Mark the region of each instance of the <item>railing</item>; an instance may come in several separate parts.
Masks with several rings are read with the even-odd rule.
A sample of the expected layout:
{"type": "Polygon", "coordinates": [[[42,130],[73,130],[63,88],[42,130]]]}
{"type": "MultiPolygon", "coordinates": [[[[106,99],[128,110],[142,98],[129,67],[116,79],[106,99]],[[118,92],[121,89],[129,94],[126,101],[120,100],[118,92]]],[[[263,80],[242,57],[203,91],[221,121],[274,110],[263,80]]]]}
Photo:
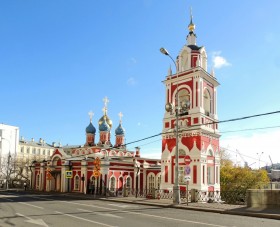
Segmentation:
{"type": "MultiPolygon", "coordinates": [[[[187,192],[186,190],[180,190],[181,202],[194,202],[210,203],[214,202],[218,203],[235,204],[246,204],[246,188],[239,188],[239,189],[223,191],[214,191],[210,192],[201,190],[191,189],[187,192]]],[[[131,197],[151,199],[168,199],[173,200],[173,190],[161,189],[144,189],[122,188],[118,189],[114,188],[107,189],[109,188],[97,188],[92,192],[90,191],[86,193],[102,196],[111,197],[131,197]]],[[[267,185],[267,188],[270,189],[272,185],[267,185]]]]}
{"type": "MultiPolygon", "coordinates": [[[[246,204],[246,190],[222,191],[213,191],[211,192],[193,189],[192,189],[188,191],[188,193],[184,190],[180,190],[181,202],[191,202],[214,203],[241,204],[246,204]]],[[[107,189],[105,193],[101,193],[100,195],[112,197],[133,197],[151,199],[168,199],[173,200],[173,190],[159,189],[129,189],[125,188],[119,189],[107,189]]]]}
{"type": "Polygon", "coordinates": [[[269,182],[269,183],[261,185],[259,188],[262,189],[280,189],[280,182],[269,182]]]}

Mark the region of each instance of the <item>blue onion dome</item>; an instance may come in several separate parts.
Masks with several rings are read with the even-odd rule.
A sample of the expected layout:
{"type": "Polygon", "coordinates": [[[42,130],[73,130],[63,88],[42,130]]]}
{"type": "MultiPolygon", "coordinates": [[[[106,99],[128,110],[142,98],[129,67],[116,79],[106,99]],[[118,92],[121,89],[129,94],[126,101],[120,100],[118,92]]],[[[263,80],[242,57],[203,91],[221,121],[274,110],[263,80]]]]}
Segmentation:
{"type": "Polygon", "coordinates": [[[115,134],[118,135],[124,135],[125,131],[126,130],[122,127],[121,122],[117,128],[116,127],[115,134]]]}
{"type": "Polygon", "coordinates": [[[103,131],[108,132],[110,131],[110,127],[106,120],[107,120],[106,115],[104,115],[104,119],[102,123],[100,124],[99,125],[99,131],[105,132],[103,131]]]}
{"type": "Polygon", "coordinates": [[[96,133],[96,129],[91,122],[90,123],[87,127],[86,129],[86,133],[96,134],[94,133],[96,133]]]}

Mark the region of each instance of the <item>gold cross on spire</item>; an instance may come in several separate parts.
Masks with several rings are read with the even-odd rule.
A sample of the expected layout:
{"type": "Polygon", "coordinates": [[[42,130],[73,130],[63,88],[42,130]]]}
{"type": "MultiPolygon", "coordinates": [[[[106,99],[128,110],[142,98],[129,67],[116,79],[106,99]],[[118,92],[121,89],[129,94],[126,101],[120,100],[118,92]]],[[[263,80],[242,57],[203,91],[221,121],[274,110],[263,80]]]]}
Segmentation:
{"type": "Polygon", "coordinates": [[[90,118],[90,122],[92,122],[92,119],[94,114],[91,110],[89,113],[88,111],[88,114],[90,118]]]}
{"type": "Polygon", "coordinates": [[[122,121],[122,119],[123,115],[121,111],[118,115],[119,115],[120,119],[120,124],[122,121]]]}
{"type": "Polygon", "coordinates": [[[107,115],[107,107],[106,106],[102,108],[103,114],[106,115],[107,115]]]}
{"type": "Polygon", "coordinates": [[[104,105],[107,109],[107,105],[109,102],[109,100],[106,95],[103,99],[104,105]]]}

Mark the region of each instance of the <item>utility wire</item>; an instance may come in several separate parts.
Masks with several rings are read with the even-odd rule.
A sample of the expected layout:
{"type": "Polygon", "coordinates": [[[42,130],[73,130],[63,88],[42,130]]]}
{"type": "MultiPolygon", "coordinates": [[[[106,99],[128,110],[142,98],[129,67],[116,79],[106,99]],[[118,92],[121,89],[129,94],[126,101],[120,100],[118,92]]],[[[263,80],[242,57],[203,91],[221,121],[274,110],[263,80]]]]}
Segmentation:
{"type": "MultiPolygon", "coordinates": [[[[215,121],[207,123],[195,125],[189,126],[188,129],[180,130],[183,131],[189,131],[193,130],[192,127],[197,127],[207,125],[222,123],[225,123],[230,122],[243,120],[253,118],[264,116],[280,113],[280,111],[276,111],[272,112],[269,112],[261,114],[252,115],[243,117],[236,118],[225,120],[219,121],[215,121]]],[[[145,138],[134,141],[124,144],[124,146],[135,143],[139,142],[152,138],[156,137],[161,135],[170,133],[171,132],[166,132],[164,133],[159,133],[145,138]]]]}
{"type": "Polygon", "coordinates": [[[237,132],[246,131],[261,130],[267,129],[280,128],[280,126],[269,126],[265,127],[255,128],[251,128],[236,130],[223,131],[219,132],[222,134],[227,133],[237,132]]]}
{"type": "MultiPolygon", "coordinates": [[[[246,155],[240,152],[235,151],[224,147],[219,147],[223,150],[225,150],[236,154],[239,155],[239,154],[245,157],[252,159],[256,161],[259,161],[259,159],[251,156],[246,155]]],[[[260,160],[263,162],[265,161],[260,160]]]]}

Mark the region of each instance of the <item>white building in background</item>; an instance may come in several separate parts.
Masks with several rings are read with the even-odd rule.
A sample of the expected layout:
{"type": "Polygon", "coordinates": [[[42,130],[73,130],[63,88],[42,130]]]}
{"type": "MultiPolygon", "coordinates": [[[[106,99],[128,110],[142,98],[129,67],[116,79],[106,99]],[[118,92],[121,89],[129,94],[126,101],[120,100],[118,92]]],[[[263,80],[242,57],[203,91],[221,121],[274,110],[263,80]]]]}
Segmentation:
{"type": "Polygon", "coordinates": [[[33,161],[40,161],[47,160],[53,153],[55,148],[60,147],[60,143],[58,146],[54,143],[50,144],[46,143],[41,137],[37,142],[33,138],[30,140],[25,140],[22,136],[19,140],[19,127],[4,124],[0,124],[0,188],[6,184],[8,178],[11,178],[15,176],[15,172],[14,174],[8,173],[8,169],[12,168],[10,166],[16,167],[20,174],[23,176],[23,180],[30,178],[29,167],[33,161]],[[20,173],[20,169],[23,171],[20,173]]]}
{"type": "Polygon", "coordinates": [[[11,157],[16,157],[16,159],[33,160],[42,160],[46,159],[52,155],[55,147],[61,146],[54,143],[50,144],[47,143],[41,138],[36,142],[33,137],[31,140],[25,140],[22,136],[19,140],[19,127],[2,124],[0,124],[0,166],[1,164],[2,158],[6,156],[10,153],[11,157]]]}
{"type": "Polygon", "coordinates": [[[48,160],[49,157],[53,154],[55,147],[60,147],[55,145],[55,143],[50,144],[46,143],[41,137],[38,141],[35,141],[33,137],[30,141],[26,140],[22,137],[21,137],[19,141],[19,150],[17,155],[17,159],[21,160],[25,163],[29,164],[33,161],[35,160],[37,161],[48,160]]]}
{"type": "MultiPolygon", "coordinates": [[[[0,158],[1,158],[6,155],[10,154],[13,155],[17,154],[18,150],[19,132],[19,127],[4,124],[0,124],[0,158]]],[[[1,160],[0,162],[1,164],[1,160]]]]}
{"type": "Polygon", "coordinates": [[[18,127],[4,124],[0,124],[0,187],[2,186],[6,178],[6,170],[7,164],[9,157],[14,156],[16,156],[18,149],[19,133],[19,129],[18,127]]]}

